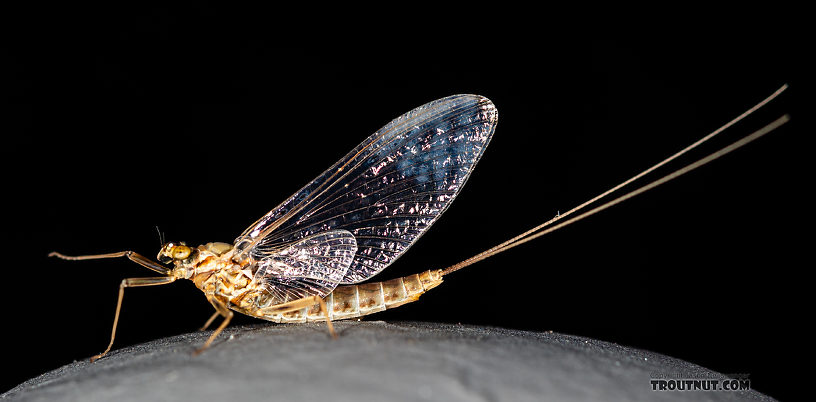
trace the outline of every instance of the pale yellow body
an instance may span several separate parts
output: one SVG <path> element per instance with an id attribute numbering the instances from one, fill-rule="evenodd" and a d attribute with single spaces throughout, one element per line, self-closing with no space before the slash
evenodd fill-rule
<path id="1" fill-rule="evenodd" d="M 324 299 L 327 305 L 330 320 L 341 320 L 355 318 L 393 308 L 415 301 L 426 291 L 442 283 L 441 270 L 434 270 L 386 281 L 338 287 Z M 239 308 L 233 308 L 237 311 L 275 322 L 294 323 L 325 321 L 326 317 L 320 312 L 319 304 L 310 307 L 282 314 L 260 315 L 246 313 Z M 257 311 L 263 313 L 263 309 Z"/>
<path id="2" fill-rule="evenodd" d="M 343 286 L 338 287 L 324 299 L 328 310 L 328 317 L 322 312 L 318 303 L 308 307 L 282 313 L 268 291 L 254 279 L 254 272 L 249 268 L 232 262 L 233 247 L 225 243 L 208 243 L 197 248 L 198 252 L 188 260 L 177 260 L 177 267 L 173 271 L 174 277 L 192 280 L 197 287 L 202 290 L 214 306 L 218 309 L 215 299 L 236 312 L 270 321 L 285 323 L 297 323 L 357 318 L 415 301 L 426 291 L 442 283 L 441 270 L 429 271 L 387 281 Z"/>

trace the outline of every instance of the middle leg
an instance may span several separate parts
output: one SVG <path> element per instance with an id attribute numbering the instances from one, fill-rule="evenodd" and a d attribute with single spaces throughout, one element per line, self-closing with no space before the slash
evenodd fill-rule
<path id="1" fill-rule="evenodd" d="M 208 297 L 208 299 L 216 310 L 216 314 L 211 317 L 205 325 L 205 329 L 211 323 L 218 314 L 222 315 L 224 319 L 222 322 L 211 335 L 202 347 L 198 349 L 194 352 L 194 355 L 198 355 L 209 347 L 214 340 L 224 329 L 228 325 L 234 314 L 227 306 L 228 301 L 222 299 L 214 296 L 212 297 Z"/>

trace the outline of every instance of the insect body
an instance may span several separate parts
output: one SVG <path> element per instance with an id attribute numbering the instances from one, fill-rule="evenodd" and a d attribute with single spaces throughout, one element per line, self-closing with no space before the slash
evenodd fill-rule
<path id="1" fill-rule="evenodd" d="M 422 293 L 442 283 L 441 270 L 434 270 L 381 282 L 341 286 L 337 287 L 325 299 L 326 311 L 321 311 L 320 302 L 314 302 L 311 306 L 292 310 L 277 303 L 265 286 L 259 286 L 252 281 L 256 278 L 250 269 L 246 269 L 230 260 L 234 250 L 231 245 L 224 243 L 209 243 L 193 249 L 185 245 L 168 243 L 160 251 L 159 260 L 169 261 L 176 256 L 177 266 L 170 275 L 175 278 L 189 279 L 209 297 L 228 303 L 228 308 L 247 315 L 276 322 L 299 322 L 340 320 L 355 318 L 392 308 L 417 300 Z"/>
<path id="2" fill-rule="evenodd" d="M 110 344 L 106 350 L 91 360 L 104 356 L 112 347 L 125 288 L 166 284 L 179 279 L 189 279 L 203 292 L 216 311 L 203 327 L 208 327 L 219 314 L 225 318 L 199 351 L 206 349 L 229 322 L 234 311 L 274 322 L 326 321 L 330 331 L 334 335 L 331 321 L 359 317 L 415 301 L 426 291 L 439 285 L 445 275 L 594 214 L 699 167 L 764 135 L 788 121 L 787 114 L 765 127 L 714 153 L 661 178 L 571 218 L 566 218 L 691 150 L 764 105 L 785 90 L 785 85 L 772 95 L 719 129 L 675 154 L 594 198 L 518 236 L 444 270 L 434 270 L 382 282 L 362 283 L 380 272 L 402 254 L 439 218 L 459 192 L 480 158 L 494 131 L 498 116 L 494 105 L 486 98 L 474 95 L 457 95 L 431 102 L 396 119 L 375 133 L 326 171 L 245 230 L 233 243 L 210 243 L 194 248 L 181 243 L 165 243 L 157 256 L 160 264 L 131 251 L 73 257 L 51 252 L 56 257 L 72 260 L 125 257 L 163 275 L 156 278 L 127 278 L 121 284 Z"/>
<path id="3" fill-rule="evenodd" d="M 497 110 L 488 98 L 475 95 L 456 95 L 428 103 L 394 120 L 373 134 L 334 165 L 245 230 L 232 244 L 210 243 L 194 248 L 181 243 L 165 243 L 159 253 L 157 263 L 130 251 L 109 254 L 70 257 L 55 252 L 50 255 L 72 260 L 125 257 L 164 275 L 156 278 L 130 278 L 122 282 L 111 341 L 107 350 L 93 359 L 106 355 L 112 345 L 124 288 L 166 284 L 179 279 L 190 279 L 204 293 L 216 311 L 205 328 L 220 314 L 225 319 L 200 350 L 205 349 L 229 322 L 234 311 L 275 322 L 327 321 L 332 334 L 331 320 L 358 317 L 416 300 L 423 292 L 441 283 L 441 271 L 432 271 L 380 283 L 358 284 L 376 275 L 400 256 L 439 218 L 459 192 L 490 141 L 498 118 Z M 161 264 L 174 264 L 172 269 Z"/>

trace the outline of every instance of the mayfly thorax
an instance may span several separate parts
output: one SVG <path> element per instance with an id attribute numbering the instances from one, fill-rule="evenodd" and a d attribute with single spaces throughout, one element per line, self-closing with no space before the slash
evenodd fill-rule
<path id="1" fill-rule="evenodd" d="M 423 293 L 440 284 L 445 275 L 591 215 L 694 169 L 771 131 L 788 120 L 786 115 L 739 141 L 677 171 L 585 212 L 570 216 L 687 152 L 764 105 L 785 90 L 785 85 L 772 95 L 719 129 L 665 160 L 579 206 L 518 236 L 453 266 L 380 282 L 365 282 L 383 270 L 406 251 L 442 214 L 461 190 L 488 145 L 497 124 L 498 114 L 492 102 L 485 97 L 474 95 L 454 95 L 425 104 L 397 118 L 376 132 L 319 176 L 246 229 L 232 244 L 214 242 L 195 247 L 173 242 L 164 243 L 155 261 L 131 251 L 71 257 L 54 252 L 50 256 L 73 260 L 125 257 L 162 275 L 157 277 L 124 279 L 121 284 L 110 342 L 106 350 L 91 359 L 96 360 L 108 353 L 113 344 L 125 288 L 168 284 L 180 279 L 190 280 L 203 292 L 216 311 L 202 329 L 207 328 L 220 314 L 224 319 L 197 353 L 207 348 L 230 321 L 234 311 L 270 321 L 294 323 L 325 321 L 333 336 L 332 321 L 360 317 L 417 300 Z"/>

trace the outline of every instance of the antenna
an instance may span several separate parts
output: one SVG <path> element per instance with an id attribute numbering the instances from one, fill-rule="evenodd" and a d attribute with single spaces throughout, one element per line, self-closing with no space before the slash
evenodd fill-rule
<path id="1" fill-rule="evenodd" d="M 165 240 L 164 235 L 160 230 L 158 225 L 155 226 L 159 237 L 160 245 L 161 246 L 163 246 L 165 244 Z"/>

